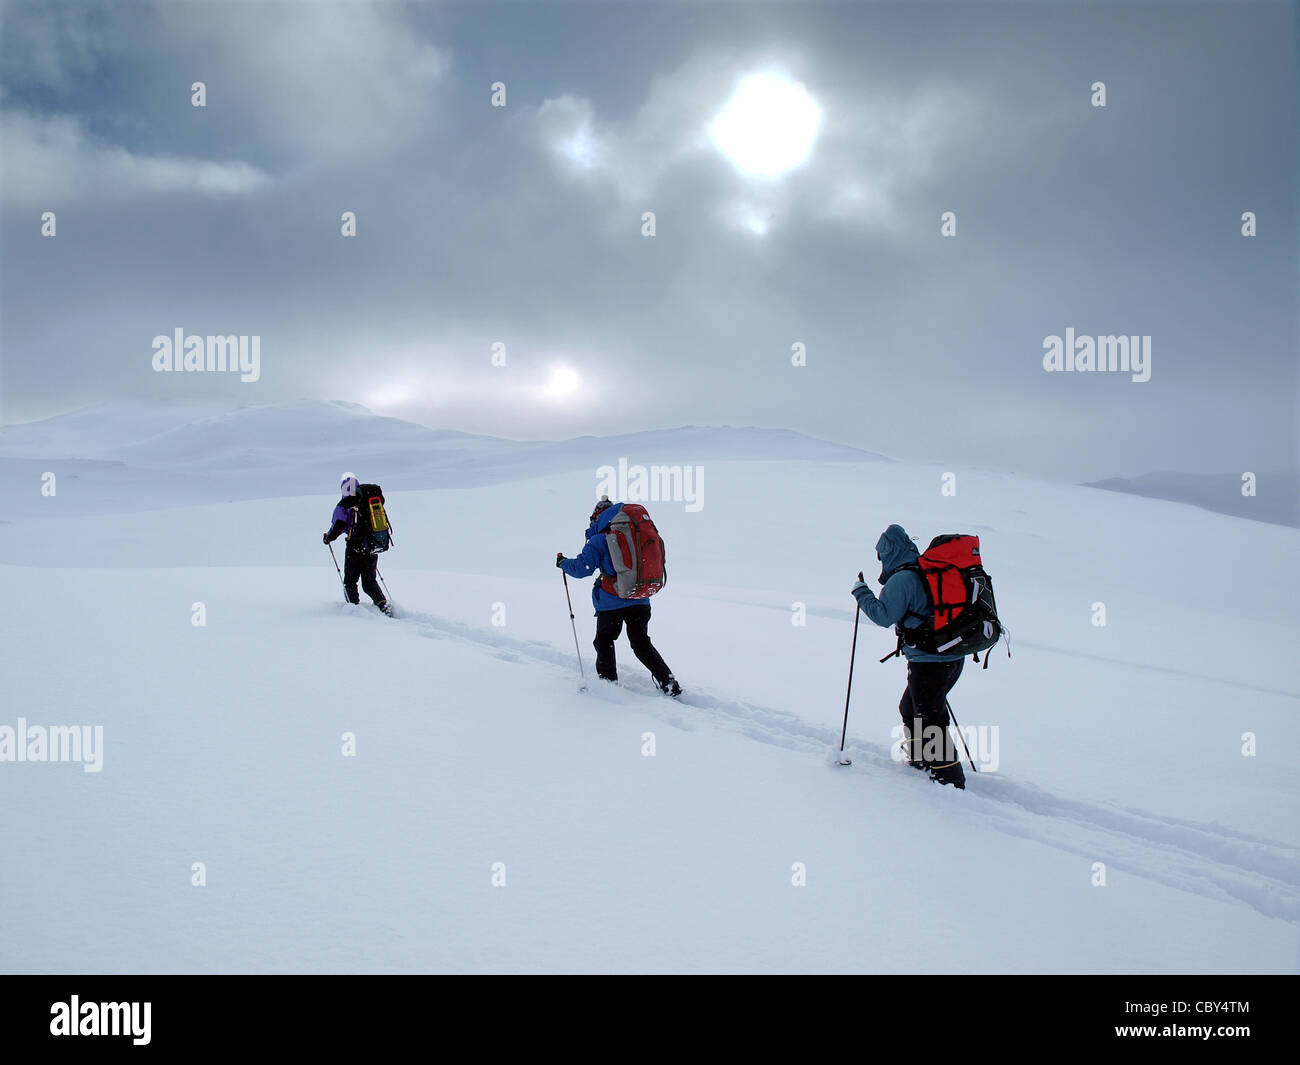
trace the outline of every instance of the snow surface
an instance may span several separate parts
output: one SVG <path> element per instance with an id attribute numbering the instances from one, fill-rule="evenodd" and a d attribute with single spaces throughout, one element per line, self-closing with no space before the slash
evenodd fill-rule
<path id="1" fill-rule="evenodd" d="M 11 917 L 0 940 L 0 969 L 24 972 L 722 972 L 1296 972 L 1300 897 L 1295 648 L 1300 633 L 1295 566 L 1300 532 L 1183 506 L 991 472 L 957 470 L 957 496 L 940 495 L 941 468 L 909 466 L 785 433 L 704 428 L 544 446 L 435 432 L 338 404 L 298 404 L 175 422 L 106 407 L 63 432 L 51 422 L 0 429 L 0 479 L 10 505 L 0 526 L 0 639 L 7 669 L 0 725 L 103 725 L 103 771 L 66 764 L 0 762 L 0 902 Z M 889 757 L 903 677 L 890 634 L 862 621 L 848 734 L 851 768 L 826 764 L 839 743 L 857 569 L 875 577 L 874 540 L 894 520 L 920 539 L 953 530 L 978 532 L 1014 644 L 982 672 L 968 664 L 951 703 L 966 730 L 997 728 L 999 758 L 958 792 L 933 785 Z M 600 463 L 702 463 L 705 505 L 649 504 L 668 545 L 670 584 L 654 601 L 653 637 L 687 691 L 679 702 L 660 697 L 621 641 L 619 688 L 597 683 L 581 695 L 555 551 L 578 551 Z M 397 542 L 381 563 L 400 617 L 345 604 L 321 537 L 343 468 L 384 484 Z M 589 582 L 571 582 L 586 670 L 592 672 Z M 43 471 L 58 475 L 56 497 L 39 494 Z M 191 886 L 192 862 L 206 863 L 207 886 Z M 1245 732 L 1258 737 L 1255 757 L 1241 755 Z M 344 732 L 356 734 L 356 756 L 342 756 Z"/>

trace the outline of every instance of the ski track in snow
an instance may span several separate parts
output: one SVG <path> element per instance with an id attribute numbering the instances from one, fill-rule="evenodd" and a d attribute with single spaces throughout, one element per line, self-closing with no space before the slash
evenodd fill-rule
<path id="1" fill-rule="evenodd" d="M 985 772 L 968 776 L 967 789 L 959 798 L 971 804 L 969 811 L 1006 833 L 1106 863 L 1108 870 L 1117 870 L 1220 901 L 1243 903 L 1265 916 L 1300 922 L 1300 847 L 1244 833 L 1219 824 L 1196 822 L 1135 809 L 1059 796 L 1036 785 Z M 709 723 L 767 744 L 826 757 L 829 750 L 839 751 L 836 730 L 811 724 L 794 714 L 692 689 L 677 699 L 667 700 L 648 680 L 638 677 L 620 680 L 618 687 L 601 684 L 589 675 L 586 696 L 626 705 L 625 692 L 639 697 L 671 726 L 693 731 L 694 725 L 676 709 L 683 706 L 704 713 Z M 427 613 L 395 606 L 397 621 L 412 624 L 423 636 L 464 640 L 479 645 L 502 660 L 518 663 L 539 662 L 571 673 L 574 655 L 541 641 L 523 641 Z M 929 802 L 954 798 L 948 790 L 935 787 L 919 773 L 894 760 L 888 747 L 850 739 L 845 748 L 855 763 L 841 772 L 884 771 L 896 774 Z M 381 620 L 377 610 L 365 615 Z"/>

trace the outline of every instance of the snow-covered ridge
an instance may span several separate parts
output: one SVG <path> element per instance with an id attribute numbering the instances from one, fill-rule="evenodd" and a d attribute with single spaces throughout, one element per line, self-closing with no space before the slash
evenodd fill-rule
<path id="1" fill-rule="evenodd" d="M 608 453 L 651 453 L 653 460 L 700 461 L 704 459 L 808 459 L 862 461 L 883 460 L 883 456 L 784 429 L 720 426 L 688 426 L 603 437 L 583 436 L 561 441 L 520 441 L 434 428 L 373 412 L 358 403 L 308 400 L 288 403 L 251 406 L 216 413 L 199 406 L 154 406 L 132 403 L 105 403 L 35 422 L 0 426 L 0 457 L 116 460 L 147 468 L 223 466 L 271 451 L 282 459 L 329 450 L 376 457 L 420 451 L 435 459 L 450 452 L 459 463 L 469 449 L 498 455 L 533 456 L 547 462 L 566 459 L 585 462 L 593 455 Z"/>
<path id="2" fill-rule="evenodd" d="M 288 403 L 239 407 L 233 410 L 194 404 L 152 404 L 128 402 L 106 402 L 38 421 L 0 426 L 0 456 L 12 458 L 68 458 L 127 461 L 142 466 L 166 467 L 223 460 L 247 451 L 320 448 L 343 436 L 361 450 L 378 447 L 442 446 L 452 441 L 481 442 L 492 438 L 432 429 L 403 420 L 379 415 L 358 404 L 340 401 L 301 401 Z"/>
<path id="3" fill-rule="evenodd" d="M 1130 478 L 1116 477 L 1089 483 L 1085 486 L 1192 505 L 1212 511 L 1269 523 L 1300 527 L 1300 469 L 1258 473 L 1254 495 L 1243 495 L 1241 475 L 1236 473 L 1210 474 L 1192 474 L 1172 472 L 1156 472 Z"/>
<path id="4" fill-rule="evenodd" d="M 343 468 L 398 490 L 482 486 L 573 470 L 625 463 L 693 466 L 714 461 L 766 461 L 883 462 L 882 456 L 782 429 L 690 426 L 605 437 L 586 436 L 562 441 L 517 441 L 433 428 L 374 413 L 357 404 L 334 401 L 302 401 L 215 412 L 194 407 L 153 407 L 141 404 L 104 404 L 41 421 L 0 427 L 0 489 L 19 484 L 46 471 L 94 481 L 95 510 L 117 506 L 150 479 L 165 492 L 149 492 L 154 505 L 167 496 L 177 505 L 202 501 L 279 497 L 332 491 Z"/>

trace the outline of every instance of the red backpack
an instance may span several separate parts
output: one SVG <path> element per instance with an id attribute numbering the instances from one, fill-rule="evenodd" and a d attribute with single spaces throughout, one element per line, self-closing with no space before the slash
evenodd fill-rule
<path id="1" fill-rule="evenodd" d="M 905 567 L 918 571 L 925 583 L 930 602 L 930 613 L 926 615 L 910 614 L 921 619 L 922 624 L 912 628 L 896 627 L 899 643 L 894 654 L 901 654 L 904 644 L 928 653 L 961 657 L 970 653 L 978 663 L 978 653 L 992 648 L 1005 633 L 998 616 L 991 579 L 982 566 L 978 535 L 947 534 L 935 537 L 914 566 Z M 986 653 L 984 668 L 989 664 Z"/>
<path id="2" fill-rule="evenodd" d="M 622 599 L 647 599 L 661 589 L 666 582 L 665 545 L 647 511 L 640 504 L 623 504 L 606 529 L 606 540 L 616 573 L 602 577 L 601 588 Z"/>

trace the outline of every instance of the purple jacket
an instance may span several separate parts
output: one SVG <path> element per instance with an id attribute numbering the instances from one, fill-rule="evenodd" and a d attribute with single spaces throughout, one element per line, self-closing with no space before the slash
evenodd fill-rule
<path id="1" fill-rule="evenodd" d="M 343 507 L 342 500 L 333 510 L 331 527 L 327 534 L 327 542 L 331 542 L 341 535 L 345 533 L 350 537 L 356 518 L 355 508 Z"/>

